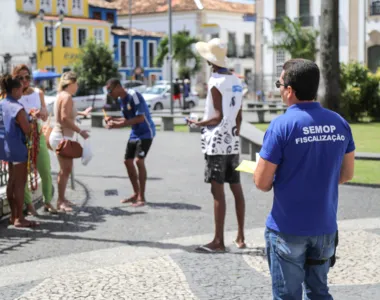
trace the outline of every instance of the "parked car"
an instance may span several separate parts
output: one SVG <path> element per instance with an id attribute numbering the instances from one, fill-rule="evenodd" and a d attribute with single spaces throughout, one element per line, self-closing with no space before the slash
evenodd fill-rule
<path id="1" fill-rule="evenodd" d="M 87 89 L 82 88 L 84 87 L 79 87 L 77 93 L 73 97 L 76 107 L 78 111 L 84 110 L 90 106 L 94 109 L 102 109 L 106 104 L 107 99 L 107 95 L 105 87 L 101 87 L 97 88 L 95 92 L 92 92 Z M 45 101 L 49 114 L 54 114 L 54 104 L 56 100 L 57 96 L 57 91 L 50 91 L 45 93 Z"/>
<path id="2" fill-rule="evenodd" d="M 122 86 L 126 89 L 131 89 L 136 91 L 140 93 L 143 93 L 147 88 L 147 87 L 142 81 L 134 80 L 126 80 L 121 82 Z"/>
<path id="3" fill-rule="evenodd" d="M 170 109 L 170 85 L 166 84 L 167 85 L 154 85 L 153 87 L 147 88 L 145 92 L 142 94 L 147 103 L 148 107 L 154 110 Z M 191 93 L 189 97 L 186 98 L 186 108 L 192 108 L 198 105 L 199 101 L 198 97 L 195 93 Z M 182 104 L 182 99 L 181 102 Z"/>

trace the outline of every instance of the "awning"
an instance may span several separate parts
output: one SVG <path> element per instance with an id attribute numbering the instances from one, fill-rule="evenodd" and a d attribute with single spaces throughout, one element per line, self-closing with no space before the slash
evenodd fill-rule
<path id="1" fill-rule="evenodd" d="M 48 80 L 60 77 L 61 75 L 57 73 L 51 71 L 45 70 L 35 70 L 37 71 L 33 71 L 33 79 L 36 80 Z"/>

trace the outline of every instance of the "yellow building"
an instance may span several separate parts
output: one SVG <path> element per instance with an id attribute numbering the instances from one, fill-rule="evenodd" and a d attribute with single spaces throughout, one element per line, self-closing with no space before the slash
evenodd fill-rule
<path id="1" fill-rule="evenodd" d="M 16 0 L 16 5 L 18 13 L 28 14 L 34 19 L 36 30 L 36 40 L 37 68 L 53 70 L 59 73 L 69 70 L 72 66 L 78 55 L 80 46 L 84 44 L 87 39 L 92 37 L 99 41 L 111 46 L 111 28 L 112 24 L 106 21 L 98 20 L 89 18 L 89 7 L 88 0 Z"/>

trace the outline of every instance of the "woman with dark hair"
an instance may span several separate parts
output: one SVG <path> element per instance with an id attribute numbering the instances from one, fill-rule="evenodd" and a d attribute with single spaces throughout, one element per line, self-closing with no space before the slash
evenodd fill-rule
<path id="1" fill-rule="evenodd" d="M 48 113 L 44 99 L 44 94 L 40 89 L 31 87 L 30 83 L 32 79 L 30 69 L 25 65 L 22 64 L 15 67 L 13 71 L 13 77 L 18 79 L 22 82 L 23 88 L 23 95 L 19 102 L 21 103 L 28 114 L 32 111 L 34 111 L 39 120 L 38 125 L 38 132 L 41 132 L 41 120 L 45 122 L 48 118 Z M 50 158 L 45 138 L 43 134 L 39 134 L 39 141 L 38 145 L 32 145 L 30 146 L 38 148 L 37 165 L 37 169 L 41 179 L 42 190 L 43 194 L 44 207 L 45 211 L 56 215 L 57 212 L 51 203 L 53 196 L 53 187 L 52 182 Z M 26 184 L 25 191 L 25 202 L 29 214 L 34 216 L 38 215 L 32 202 L 32 195 L 28 184 Z"/>
<path id="2" fill-rule="evenodd" d="M 0 109 L 2 118 L 0 126 L 3 130 L 4 146 L 1 150 L 3 152 L 4 160 L 8 162 L 9 171 L 9 175 L 6 194 L 11 210 L 11 217 L 10 222 L 16 227 L 35 227 L 37 223 L 24 218 L 23 213 L 23 209 L 25 189 L 27 178 L 27 171 L 28 151 L 26 143 L 26 136 L 30 134 L 31 128 L 29 122 L 29 118 L 23 107 L 18 101 L 22 97 L 23 89 L 22 83 L 18 79 L 14 78 L 10 75 L 6 75 L 0 78 L 0 87 L 2 92 L 6 94 L 6 98 L 0 102 Z"/>

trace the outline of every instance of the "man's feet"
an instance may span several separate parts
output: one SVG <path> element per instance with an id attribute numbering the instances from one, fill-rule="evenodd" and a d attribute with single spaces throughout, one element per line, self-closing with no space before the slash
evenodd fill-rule
<path id="1" fill-rule="evenodd" d="M 123 204 L 129 203 L 133 203 L 137 201 L 138 197 L 139 196 L 135 194 L 128 198 L 122 199 L 120 202 Z"/>
<path id="2" fill-rule="evenodd" d="M 203 253 L 224 253 L 226 250 L 224 244 L 225 243 L 221 243 L 213 241 L 213 242 L 210 243 L 199 247 L 195 249 L 196 252 Z"/>
<path id="3" fill-rule="evenodd" d="M 145 206 L 145 201 L 138 200 L 140 201 L 136 201 L 136 202 L 132 204 L 132 207 L 140 207 Z"/>
<path id="4" fill-rule="evenodd" d="M 38 216 L 38 214 L 36 210 L 35 209 L 34 205 L 31 203 L 32 204 L 27 204 L 27 211 L 28 215 L 34 216 Z"/>
<path id="5" fill-rule="evenodd" d="M 246 243 L 245 245 L 244 239 L 239 239 L 239 238 L 235 240 L 234 241 L 235 246 L 239 249 L 245 249 L 246 247 Z"/>

